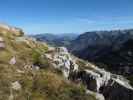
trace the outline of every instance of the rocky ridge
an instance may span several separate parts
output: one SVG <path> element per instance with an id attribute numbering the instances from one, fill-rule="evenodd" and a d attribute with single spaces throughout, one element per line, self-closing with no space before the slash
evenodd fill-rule
<path id="1" fill-rule="evenodd" d="M 55 69 L 45 54 L 50 51 L 50 47 L 45 43 L 36 41 L 36 39 L 30 38 L 23 35 L 23 33 L 19 33 L 13 30 L 9 30 L 13 28 L 6 26 L 7 27 L 4 26 L 0 27 L 0 55 L 0 100 L 30 100 L 60 100 L 77 100 L 75 99 L 82 100 L 80 99 L 89 100 L 96 100 L 94 95 L 88 94 L 85 93 L 85 89 L 83 85 L 78 85 L 63 77 L 57 69 Z M 57 66 L 59 69 L 63 69 L 61 66 Z M 64 75 L 67 75 L 66 71 L 64 71 Z M 64 60 L 66 59 L 65 57 Z"/>
<path id="2" fill-rule="evenodd" d="M 88 91 L 90 91 L 87 93 L 92 93 L 96 95 L 97 99 L 102 100 L 126 100 L 132 100 L 133 98 L 133 88 L 129 83 L 129 81 L 122 76 L 113 74 L 104 70 L 105 69 L 101 69 L 94 65 L 89 63 L 86 63 L 86 67 L 87 65 L 89 69 L 80 70 L 78 67 L 79 67 L 76 63 L 76 58 L 71 58 L 71 57 L 66 48 L 62 47 L 58 47 L 60 48 L 53 48 L 52 53 L 48 54 L 46 54 L 49 59 L 52 60 L 52 65 L 53 63 L 54 67 L 59 69 L 63 72 L 65 77 L 72 80 L 72 81 L 77 82 L 81 82 L 86 85 Z M 105 97 L 100 97 L 103 95 Z M 125 94 L 127 95 L 122 95 Z M 120 97 L 122 96 L 123 98 Z M 124 92 L 125 91 L 127 92 Z"/>
<path id="3" fill-rule="evenodd" d="M 36 41 L 35 39 L 23 36 L 23 33 L 18 33 L 7 28 L 1 27 L 0 31 L 1 41 L 6 46 L 0 50 L 0 75 L 0 100 L 12 100 L 16 99 L 17 100 L 21 98 L 21 100 L 31 99 L 32 100 L 69 100 L 126 100 L 133 100 L 133 89 L 128 80 L 122 76 L 116 75 L 99 68 L 93 64 L 82 60 L 70 54 L 65 47 L 56 47 L 58 48 L 48 46 L 44 43 Z M 78 64 L 79 60 L 82 65 Z"/>

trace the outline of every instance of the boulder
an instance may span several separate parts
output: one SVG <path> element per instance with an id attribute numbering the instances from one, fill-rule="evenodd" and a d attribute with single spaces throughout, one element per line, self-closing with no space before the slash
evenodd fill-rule
<path id="1" fill-rule="evenodd" d="M 0 49 L 4 49 L 5 47 L 5 42 L 3 38 L 4 37 L 0 37 Z"/>
<path id="2" fill-rule="evenodd" d="M 11 88 L 14 90 L 20 90 L 21 88 L 21 84 L 17 81 L 16 81 L 11 84 Z"/>
<path id="3" fill-rule="evenodd" d="M 68 53 L 68 52 L 67 48 L 63 47 L 58 47 L 54 50 L 56 50 L 56 52 L 64 53 L 62 54 Z"/>
<path id="4" fill-rule="evenodd" d="M 52 62 L 52 66 L 53 64 L 54 68 L 61 70 L 63 74 L 66 78 L 68 78 L 70 73 L 74 71 L 78 70 L 78 66 L 75 62 L 73 58 L 72 60 L 72 58 L 68 52 L 68 50 L 64 47 L 57 47 L 59 48 L 55 48 L 55 50 L 51 52 L 54 52 L 52 53 L 45 54 L 47 58 L 51 60 Z"/>
<path id="5" fill-rule="evenodd" d="M 4 41 L 3 37 L 0 37 L 0 42 L 4 42 Z"/>
<path id="6" fill-rule="evenodd" d="M 12 65 L 16 64 L 16 57 L 12 57 L 9 62 L 10 65 Z"/>
<path id="7" fill-rule="evenodd" d="M 5 43 L 1 43 L 0 41 L 0 49 L 4 49 L 5 47 Z"/>

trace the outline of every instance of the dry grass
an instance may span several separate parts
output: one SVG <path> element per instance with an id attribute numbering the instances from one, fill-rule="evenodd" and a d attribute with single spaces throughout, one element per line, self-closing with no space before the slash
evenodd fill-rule
<path id="1" fill-rule="evenodd" d="M 0 50 L 0 100 L 9 100 L 9 98 L 12 94 L 14 98 L 13 100 L 94 100 L 96 99 L 92 96 L 86 95 L 85 93 L 85 89 L 83 85 L 77 85 L 68 81 L 63 78 L 61 74 L 59 74 L 60 72 L 52 68 L 49 62 L 45 57 L 46 56 L 42 57 L 42 56 L 46 51 L 47 53 L 48 48 L 46 44 L 36 42 L 31 40 L 27 40 L 27 42 L 23 41 L 18 42 L 16 41 L 16 37 L 7 31 L 6 33 L 0 33 L 0 35 L 4 38 L 6 46 L 6 48 L 2 50 Z M 34 64 L 37 63 L 41 65 L 43 69 L 39 71 L 29 70 L 24 68 L 24 65 L 29 64 Z M 14 90 L 11 91 L 11 83 L 17 81 L 21 84 L 22 88 L 22 89 L 18 91 Z M 10 59 L 15 56 L 16 58 L 16 64 L 12 65 L 9 64 Z M 20 73 L 16 70 L 20 70 L 24 72 L 25 73 Z M 0 32 L 4 31 L 0 29 Z"/>

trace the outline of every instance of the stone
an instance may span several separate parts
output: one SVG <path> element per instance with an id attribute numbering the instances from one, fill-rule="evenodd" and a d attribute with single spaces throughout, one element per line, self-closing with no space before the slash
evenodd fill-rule
<path id="1" fill-rule="evenodd" d="M 3 38 L 1 36 L 0 39 L 0 48 L 3 49 L 5 48 L 5 43 Z"/>
<path id="2" fill-rule="evenodd" d="M 106 100 L 133 100 L 133 90 L 123 86 L 120 84 L 116 82 L 113 82 L 115 83 L 111 86 L 108 85 L 104 87 L 101 93 L 103 94 Z"/>
<path id="3" fill-rule="evenodd" d="M 21 84 L 17 81 L 16 81 L 11 84 L 11 88 L 14 90 L 20 90 L 21 88 Z"/>
<path id="4" fill-rule="evenodd" d="M 32 65 L 32 70 L 36 70 L 37 71 L 41 69 L 39 68 L 41 67 Z"/>
<path id="5" fill-rule="evenodd" d="M 81 82 L 82 83 L 86 86 L 86 93 L 89 94 L 95 95 L 96 99 L 99 100 L 133 100 L 133 88 L 129 83 L 129 81 L 122 76 L 114 74 L 111 73 L 103 69 L 99 68 L 93 64 L 86 62 L 85 65 L 87 69 L 82 69 L 82 70 L 77 67 L 79 67 L 76 63 L 76 59 L 72 57 L 64 47 L 59 47 L 52 51 L 52 53 L 46 53 L 46 57 L 50 60 L 54 68 L 61 70 L 65 78 L 69 79 L 74 82 L 78 84 Z M 127 67 L 127 73 L 129 69 Z"/>
<path id="6" fill-rule="evenodd" d="M 56 50 L 56 52 L 64 53 L 68 53 L 68 50 L 64 47 L 57 47 Z"/>
<path id="7" fill-rule="evenodd" d="M 64 47 L 60 47 L 56 48 L 53 52 L 54 53 L 47 53 L 45 54 L 48 59 L 52 61 L 52 66 L 53 64 L 54 68 L 61 70 L 65 78 L 68 78 L 70 73 L 74 71 L 78 70 L 78 66 L 75 62 L 71 57 L 69 53 L 68 54 L 68 50 Z"/>
<path id="8" fill-rule="evenodd" d="M 19 37 L 24 35 L 24 33 L 22 29 L 14 27 L 11 27 L 10 30 L 14 32 L 14 35 Z"/>
<path id="9" fill-rule="evenodd" d="M 0 48 L 3 49 L 6 47 L 5 44 L 6 43 L 1 43 L 0 41 Z"/>
<path id="10" fill-rule="evenodd" d="M 4 42 L 4 40 L 1 36 L 0 38 L 0 42 Z"/>
<path id="11" fill-rule="evenodd" d="M 72 78 L 72 79 L 77 80 L 81 80 L 82 83 L 86 85 L 87 89 L 87 91 L 92 91 L 93 92 L 97 94 L 98 93 L 103 94 L 103 95 L 105 99 L 106 100 L 133 100 L 133 88 L 129 83 L 129 81 L 122 76 L 118 75 L 112 74 L 111 73 L 99 68 L 95 66 L 92 66 L 90 70 L 86 70 L 80 71 L 80 70 L 73 75 Z M 101 100 L 103 99 L 99 99 L 97 100 Z M 92 92 L 88 92 L 90 93 Z"/>
<path id="12" fill-rule="evenodd" d="M 9 63 L 11 65 L 17 64 L 16 63 L 16 57 L 12 57 Z"/>
<path id="13" fill-rule="evenodd" d="M 16 72 L 22 74 L 26 73 L 25 72 L 19 69 L 17 69 Z"/>

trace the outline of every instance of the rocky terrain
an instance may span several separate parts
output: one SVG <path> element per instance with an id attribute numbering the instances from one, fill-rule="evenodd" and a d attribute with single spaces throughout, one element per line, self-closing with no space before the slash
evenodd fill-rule
<path id="1" fill-rule="evenodd" d="M 0 100 L 57 100 L 133 100 L 133 88 L 130 84 L 130 81 L 121 75 L 113 74 L 87 61 L 78 58 L 69 53 L 65 47 L 54 47 L 50 46 L 43 42 L 39 42 L 35 39 L 24 36 L 24 32 L 20 29 L 5 25 L 0 25 L 0 82 Z"/>
<path id="2" fill-rule="evenodd" d="M 66 48 L 62 47 L 57 47 L 59 48 L 54 48 L 48 53 L 46 53 L 46 57 L 50 60 L 53 67 L 59 70 L 63 73 L 63 75 L 65 78 L 70 80 L 75 83 L 80 84 L 78 83 L 83 83 L 86 87 L 86 93 L 90 94 L 95 95 L 95 98 L 99 100 L 132 100 L 133 98 L 133 88 L 129 83 L 129 81 L 122 76 L 118 75 L 112 74 L 111 73 L 106 71 L 103 69 L 101 69 L 94 65 L 90 63 L 86 62 L 81 62 L 83 61 L 79 59 L 74 57 L 69 54 Z M 86 65 L 82 66 L 77 62 L 83 63 Z M 85 68 L 82 68 L 83 67 Z"/>
<path id="3" fill-rule="evenodd" d="M 75 55 L 81 58 L 85 59 L 94 63 L 100 67 L 112 72 L 113 73 L 121 75 L 123 75 L 129 79 L 133 82 L 132 77 L 133 79 L 133 71 L 132 67 L 133 65 L 132 61 L 133 55 L 132 56 L 133 50 L 132 46 L 133 36 L 133 30 L 131 29 L 129 30 L 124 30 L 106 31 L 88 32 L 85 33 L 81 35 L 76 39 L 73 41 L 69 47 L 69 50 Z"/>
<path id="4" fill-rule="evenodd" d="M 53 66 L 51 60 L 47 59 L 46 53 L 47 51 L 47 53 L 51 51 L 51 47 L 44 43 L 36 41 L 35 39 L 24 36 L 24 32 L 20 29 L 16 28 L 6 25 L 0 25 L 0 100 L 83 100 L 96 100 L 95 96 L 91 94 L 86 94 L 86 89 L 84 85 L 80 84 L 76 84 L 65 77 L 64 78 L 63 73 L 66 71 L 62 72 L 60 69 L 61 67 L 57 66 L 59 69 L 57 69 Z"/>
<path id="5" fill-rule="evenodd" d="M 133 50 L 132 46 L 133 36 L 133 30 L 131 29 L 127 30 L 123 30 L 105 31 L 101 31 L 87 32 L 78 36 L 75 40 L 69 41 L 68 45 L 63 44 L 60 46 L 66 46 L 71 53 L 81 58 L 92 62 L 96 64 L 100 67 L 110 71 L 113 73 L 127 76 L 132 80 L 133 75 L 132 77 L 133 72 L 132 65 L 133 65 L 132 60 L 133 56 L 132 55 Z M 39 35 L 39 38 L 44 41 L 50 40 L 50 39 L 51 35 L 50 34 L 48 38 L 47 39 L 45 35 L 43 38 L 43 35 Z M 53 41 L 58 41 L 57 39 L 53 38 L 51 40 Z M 56 42 L 55 42 L 54 46 L 55 44 L 57 47 Z M 36 38 L 38 39 L 38 34 Z M 49 42 L 46 43 L 50 44 Z"/>

